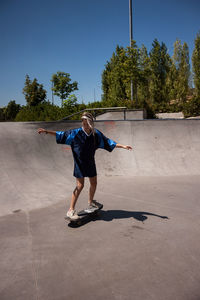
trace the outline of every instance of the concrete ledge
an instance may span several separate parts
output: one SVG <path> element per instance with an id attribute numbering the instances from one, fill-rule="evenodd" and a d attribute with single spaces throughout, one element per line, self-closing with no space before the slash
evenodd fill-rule
<path id="1" fill-rule="evenodd" d="M 156 117 L 159 119 L 184 119 L 184 114 L 181 112 L 177 112 L 179 113 L 160 113 L 156 114 Z"/>
<path id="2" fill-rule="evenodd" d="M 96 117 L 96 120 L 142 120 L 146 118 L 146 116 L 145 111 L 141 110 L 124 110 L 122 111 L 114 111 L 103 113 L 103 114 Z"/>

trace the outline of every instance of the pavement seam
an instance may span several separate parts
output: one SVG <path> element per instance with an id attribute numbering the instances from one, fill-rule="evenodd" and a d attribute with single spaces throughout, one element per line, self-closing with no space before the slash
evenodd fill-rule
<path id="1" fill-rule="evenodd" d="M 33 254 L 33 237 L 30 224 L 30 215 L 28 211 L 25 212 L 26 216 L 27 227 L 28 235 L 30 242 L 31 259 L 31 266 L 34 282 L 35 289 L 36 293 L 36 300 L 39 300 L 39 293 L 38 282 L 36 268 L 34 263 Z"/>

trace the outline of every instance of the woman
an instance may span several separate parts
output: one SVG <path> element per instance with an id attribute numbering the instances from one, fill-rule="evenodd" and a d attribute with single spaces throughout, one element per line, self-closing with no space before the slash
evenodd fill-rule
<path id="1" fill-rule="evenodd" d="M 94 128 L 94 120 L 92 114 L 85 111 L 82 116 L 82 127 L 66 131 L 54 131 L 46 130 L 42 128 L 38 129 L 38 133 L 44 133 L 56 136 L 56 140 L 58 144 L 66 144 L 71 146 L 72 151 L 74 159 L 74 175 L 76 178 L 76 187 L 73 192 L 71 200 L 70 207 L 66 215 L 72 219 L 77 219 L 78 217 L 75 210 L 75 206 L 78 198 L 84 186 L 84 178 L 87 177 L 89 178 L 90 184 L 88 206 L 88 211 L 93 211 L 98 208 L 98 203 L 93 200 L 96 189 L 97 183 L 97 175 L 95 161 L 95 151 L 99 148 L 105 149 L 110 152 L 115 148 L 121 148 L 129 150 L 133 150 L 131 146 L 119 144 L 112 140 L 106 137 L 98 130 Z"/>

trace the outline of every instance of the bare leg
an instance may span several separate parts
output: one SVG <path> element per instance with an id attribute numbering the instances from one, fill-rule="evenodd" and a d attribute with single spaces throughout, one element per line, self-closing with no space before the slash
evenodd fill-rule
<path id="1" fill-rule="evenodd" d="M 84 186 L 84 178 L 77 178 L 76 181 L 76 187 L 73 192 L 70 205 L 70 210 L 74 210 L 75 208 L 76 203 L 79 196 Z"/>
<path id="2" fill-rule="evenodd" d="M 89 204 L 91 204 L 93 200 L 97 185 L 97 176 L 93 177 L 90 177 L 89 179 L 90 183 L 89 196 Z"/>

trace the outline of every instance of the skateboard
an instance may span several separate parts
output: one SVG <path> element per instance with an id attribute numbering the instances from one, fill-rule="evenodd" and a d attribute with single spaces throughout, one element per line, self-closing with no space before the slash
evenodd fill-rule
<path id="1" fill-rule="evenodd" d="M 78 227 L 87 223 L 93 220 L 99 215 L 100 211 L 103 207 L 103 205 L 102 204 L 98 204 L 98 208 L 96 209 L 92 212 L 87 212 L 87 209 L 79 211 L 77 214 L 79 217 L 76 219 L 72 219 L 66 216 L 65 219 L 69 224 L 68 225 L 68 226 L 73 227 Z"/>

